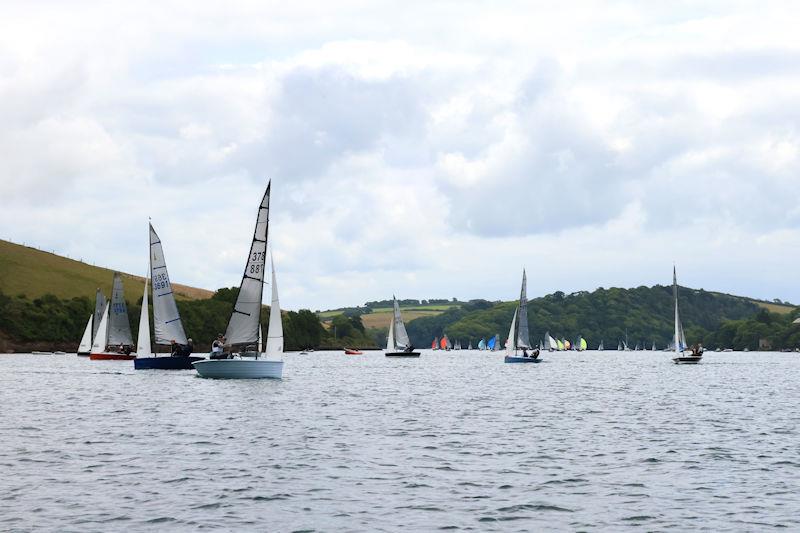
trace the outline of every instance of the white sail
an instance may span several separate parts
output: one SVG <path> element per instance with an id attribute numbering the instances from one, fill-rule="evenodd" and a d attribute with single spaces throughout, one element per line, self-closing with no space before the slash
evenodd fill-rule
<path id="1" fill-rule="evenodd" d="M 274 260 L 272 260 L 272 281 L 271 300 L 270 315 L 267 338 L 266 353 L 267 357 L 281 357 L 284 347 L 284 342 L 281 310 L 279 301 L 275 270 L 274 265 Z"/>
<path id="2" fill-rule="evenodd" d="M 556 340 L 556 339 L 551 336 L 548 335 L 549 341 L 549 349 L 557 350 L 558 348 L 558 344 Z"/>
<path id="3" fill-rule="evenodd" d="M 399 305 L 395 297 L 393 295 L 393 315 L 394 329 L 395 349 L 402 350 L 406 349 L 411 344 L 401 315 Z M 448 348 L 450 343 L 448 339 Z"/>
<path id="4" fill-rule="evenodd" d="M 108 338 L 107 345 L 115 345 L 132 346 L 133 342 L 124 294 L 124 290 L 121 275 L 115 271 L 113 280 L 111 302 L 109 310 L 108 333 Z"/>
<path id="5" fill-rule="evenodd" d="M 254 233 L 240 288 L 226 331 L 227 343 L 231 345 L 253 344 L 257 343 L 263 291 L 269 216 L 270 182 L 263 197 L 259 207 Z"/>
<path id="6" fill-rule="evenodd" d="M 387 343 L 386 350 L 391 352 L 395 350 L 394 333 L 394 318 L 393 315 L 390 321 L 389 329 L 387 337 Z"/>
<path id="7" fill-rule="evenodd" d="M 159 237 L 150 223 L 149 227 L 152 298 L 154 336 L 155 344 L 164 345 L 170 345 L 172 341 L 183 345 L 187 344 L 187 339 L 177 307 L 168 273 L 162 245 Z"/>
<path id="8" fill-rule="evenodd" d="M 682 354 L 683 348 L 681 340 L 682 331 L 682 327 L 680 322 L 678 304 L 677 282 L 676 275 L 676 269 L 674 265 L 673 270 L 673 285 L 674 307 L 674 352 L 679 356 Z"/>
<path id="9" fill-rule="evenodd" d="M 517 330 L 515 345 L 518 349 L 530 348 L 529 331 L 527 312 L 526 273 L 523 268 L 523 275 L 519 302 L 518 307 L 519 326 Z"/>
<path id="10" fill-rule="evenodd" d="M 91 350 L 92 344 L 92 331 L 93 315 L 90 315 L 88 320 L 82 337 L 78 348 L 77 353 L 87 353 Z"/>
<path id="11" fill-rule="evenodd" d="M 106 298 L 99 288 L 96 291 L 95 309 L 93 317 L 92 336 L 92 341 L 93 341 L 97 333 L 100 323 L 102 319 L 105 308 L 107 302 Z"/>
<path id="12" fill-rule="evenodd" d="M 513 355 L 516 350 L 517 346 L 515 341 L 516 339 L 516 325 L 517 319 L 518 309 L 515 309 L 510 328 L 506 345 L 506 351 L 508 355 Z"/>
<path id="13" fill-rule="evenodd" d="M 105 351 L 108 344 L 107 341 L 108 332 L 109 310 L 110 304 L 107 302 L 104 307 L 98 327 L 97 331 L 94 338 L 91 351 L 94 353 L 100 353 Z"/>
<path id="14" fill-rule="evenodd" d="M 137 343 L 136 352 L 139 357 L 148 357 L 152 355 L 152 351 L 150 331 L 149 316 L 148 289 L 148 279 L 145 277 L 145 283 L 140 316 L 139 327 L 137 338 Z"/>

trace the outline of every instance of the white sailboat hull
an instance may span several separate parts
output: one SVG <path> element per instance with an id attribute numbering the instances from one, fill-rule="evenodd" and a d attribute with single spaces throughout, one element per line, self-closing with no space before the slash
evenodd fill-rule
<path id="1" fill-rule="evenodd" d="M 209 360 L 197 361 L 192 364 L 200 376 L 205 378 L 222 379 L 261 379 L 266 378 L 281 379 L 284 361 L 280 361 L 261 359 L 220 359 L 218 360 Z"/>

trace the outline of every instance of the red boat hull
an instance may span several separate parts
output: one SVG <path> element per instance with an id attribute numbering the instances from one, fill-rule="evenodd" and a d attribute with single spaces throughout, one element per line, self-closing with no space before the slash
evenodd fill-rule
<path id="1" fill-rule="evenodd" d="M 345 350 L 345 354 L 348 355 L 363 355 L 363 352 L 356 350 Z"/>
<path id="2" fill-rule="evenodd" d="M 136 354 L 129 354 L 129 355 L 118 353 L 93 353 L 88 357 L 92 360 L 131 360 L 136 359 Z"/>

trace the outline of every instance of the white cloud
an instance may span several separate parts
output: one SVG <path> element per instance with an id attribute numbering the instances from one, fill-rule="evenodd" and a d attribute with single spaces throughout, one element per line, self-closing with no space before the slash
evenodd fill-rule
<path id="1" fill-rule="evenodd" d="M 0 214 L 2 236 L 136 273 L 144 269 L 142 244 L 149 215 L 163 239 L 174 280 L 210 288 L 238 283 L 258 200 L 269 177 L 274 179 L 271 233 L 285 306 L 318 308 L 359 303 L 395 293 L 408 297 L 513 298 L 519 268 L 528 265 L 533 293 L 669 281 L 670 263 L 677 260 L 683 283 L 729 292 L 800 300 L 791 265 L 799 259 L 798 236 L 800 45 L 794 37 L 797 8 L 793 2 L 712 2 L 662 6 L 586 0 L 555 5 L 409 2 L 402 7 L 383 2 L 291 3 L 240 2 L 224 8 L 211 2 L 78 3 L 10 3 L 0 23 L 0 194 L 7 206 Z"/>

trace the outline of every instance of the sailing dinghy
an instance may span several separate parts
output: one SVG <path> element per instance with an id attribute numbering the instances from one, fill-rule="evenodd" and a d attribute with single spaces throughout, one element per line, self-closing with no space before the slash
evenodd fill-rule
<path id="1" fill-rule="evenodd" d="M 529 330 L 527 312 L 526 275 L 525 270 L 523 270 L 522 282 L 520 296 L 517 308 L 514 313 L 509 332 L 504 363 L 540 363 L 539 350 L 532 350 L 529 339 Z M 521 356 L 519 353 L 520 349 L 522 352 Z M 527 350 L 531 350 L 530 355 Z"/>
<path id="2" fill-rule="evenodd" d="M 674 309 L 674 356 L 673 361 L 677 364 L 696 364 L 700 362 L 702 358 L 702 350 L 688 355 L 684 355 L 687 345 L 679 314 L 678 301 L 677 280 L 675 267 L 673 267 L 673 287 Z"/>
<path id="3" fill-rule="evenodd" d="M 227 327 L 225 336 L 229 345 L 240 349 L 240 354 L 234 354 L 226 359 L 208 359 L 192 363 L 200 376 L 207 378 L 253 379 L 258 378 L 281 378 L 284 363 L 281 359 L 283 351 L 283 335 L 281 321 L 277 318 L 273 320 L 272 315 L 280 316 L 280 311 L 274 266 L 272 270 L 272 306 L 270 310 L 270 328 L 267 339 L 266 358 L 256 351 L 253 358 L 241 355 L 257 346 L 265 271 L 269 220 L 270 183 L 267 188 L 259 207 L 255 229 L 238 296 Z M 281 331 L 271 331 L 274 322 Z"/>
<path id="4" fill-rule="evenodd" d="M 137 357 L 134 361 L 134 369 L 192 370 L 192 362 L 201 360 L 204 358 L 190 355 L 191 347 L 184 330 L 169 278 L 161 241 L 150 223 L 149 228 L 149 256 L 153 314 L 154 334 L 155 345 L 171 346 L 174 341 L 180 348 L 177 353 L 167 356 L 159 356 L 152 352 L 149 322 L 148 281 L 146 278 L 139 325 L 139 332 L 137 342 Z"/>
<path id="5" fill-rule="evenodd" d="M 387 357 L 418 358 L 421 352 L 415 352 L 411 344 L 400 312 L 399 305 L 395 297 L 393 295 L 393 316 L 389 328 L 389 332 L 387 338 L 387 345 L 385 355 Z"/>
<path id="6" fill-rule="evenodd" d="M 121 275 L 115 271 L 113 279 L 111 300 L 105 304 L 101 319 L 92 345 L 90 360 L 130 360 L 135 358 L 136 354 L 132 352 L 133 342 L 124 295 L 124 290 Z"/>

